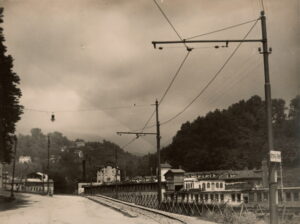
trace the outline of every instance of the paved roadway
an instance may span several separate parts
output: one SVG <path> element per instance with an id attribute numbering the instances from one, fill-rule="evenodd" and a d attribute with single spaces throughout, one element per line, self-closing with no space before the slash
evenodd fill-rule
<path id="1" fill-rule="evenodd" d="M 138 224 L 157 224 L 157 222 L 144 216 L 132 217 L 126 216 L 119 212 L 82 197 L 74 196 L 66 196 L 56 195 L 52 197 L 28 194 L 16 195 L 24 197 L 24 202 L 17 204 L 14 207 L 8 206 L 8 209 L 3 209 L 3 204 L 0 213 L 0 223 L 7 224 L 97 224 Z"/>

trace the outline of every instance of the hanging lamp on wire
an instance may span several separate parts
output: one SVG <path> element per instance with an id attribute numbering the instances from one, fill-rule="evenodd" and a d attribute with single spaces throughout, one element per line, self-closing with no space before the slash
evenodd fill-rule
<path id="1" fill-rule="evenodd" d="M 51 115 L 51 121 L 54 122 L 55 120 L 55 114 L 53 112 Z"/>

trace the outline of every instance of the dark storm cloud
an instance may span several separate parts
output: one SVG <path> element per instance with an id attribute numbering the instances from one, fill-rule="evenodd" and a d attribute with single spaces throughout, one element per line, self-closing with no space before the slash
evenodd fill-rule
<path id="1" fill-rule="evenodd" d="M 5 14 L 3 28 L 9 53 L 14 57 L 15 70 L 21 78 L 21 86 L 23 93 L 22 102 L 25 106 L 52 111 L 61 110 L 74 110 L 90 108 L 102 108 L 133 105 L 151 105 L 156 98 L 160 98 L 186 53 L 184 49 L 177 48 L 154 50 L 151 41 L 156 40 L 177 40 L 178 38 L 158 10 L 153 1 L 89 0 L 29 0 L 25 1 L 9 0 L 2 3 L 5 8 Z M 241 99 L 256 94 L 263 96 L 263 76 L 262 59 L 257 50 L 260 44 L 244 44 L 215 82 L 193 106 L 174 122 L 162 127 L 163 141 L 167 141 L 178 129 L 181 123 L 194 118 L 216 108 L 223 108 Z M 297 0 L 282 1 L 278 0 L 265 0 L 267 14 L 269 39 L 274 51 L 270 57 L 272 88 L 273 96 L 288 100 L 299 93 L 299 4 Z M 92 139 L 103 137 L 124 145 L 132 137 L 120 137 L 115 135 L 115 131 L 140 129 L 152 113 L 153 106 L 116 110 L 104 110 L 99 112 L 73 113 L 57 113 L 57 123 L 49 125 L 48 115 L 26 112 L 18 127 L 19 132 L 27 132 L 30 128 L 38 126 L 47 131 L 58 130 L 72 137 L 84 137 Z M 182 37 L 188 37 L 259 17 L 260 9 L 259 0 L 232 0 L 228 1 L 218 0 L 162 0 L 158 2 L 165 11 Z M 236 45 L 216 50 L 212 45 L 206 44 L 212 48 L 194 49 L 160 108 L 160 117 L 162 122 L 174 115 L 193 99 L 213 76 L 233 50 Z M 249 29 L 251 24 L 209 36 L 209 38 L 242 38 Z M 143 141 L 136 141 L 129 150 L 144 152 L 153 149 L 155 139 L 147 138 Z M 260 25 L 256 26 L 249 38 L 260 37 Z"/>

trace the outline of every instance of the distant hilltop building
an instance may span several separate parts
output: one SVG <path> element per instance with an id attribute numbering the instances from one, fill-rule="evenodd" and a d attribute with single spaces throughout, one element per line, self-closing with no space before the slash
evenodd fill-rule
<path id="1" fill-rule="evenodd" d="M 31 163 L 32 161 L 30 156 L 20 156 L 18 160 L 18 162 L 23 164 L 24 163 Z"/>
<path id="2" fill-rule="evenodd" d="M 85 141 L 80 139 L 76 139 L 78 140 L 75 140 L 75 144 L 77 148 L 84 147 L 85 147 Z"/>
<path id="3" fill-rule="evenodd" d="M 119 182 L 121 180 L 120 169 L 111 165 L 107 165 L 105 166 L 100 168 L 97 172 L 97 183 L 110 183 L 118 181 Z"/>

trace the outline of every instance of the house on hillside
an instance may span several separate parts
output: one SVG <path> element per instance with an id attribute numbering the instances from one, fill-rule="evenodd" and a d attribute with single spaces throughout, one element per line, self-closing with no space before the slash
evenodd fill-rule
<path id="1" fill-rule="evenodd" d="M 75 145 L 77 148 L 84 147 L 85 147 L 85 141 L 80 139 L 76 139 L 75 141 Z"/>
<path id="2" fill-rule="evenodd" d="M 105 165 L 107 166 L 100 167 L 97 171 L 97 183 L 105 183 L 120 182 L 121 178 L 121 173 L 119 168 L 112 165 Z"/>
<path id="3" fill-rule="evenodd" d="M 31 163 L 32 161 L 30 156 L 19 156 L 18 162 L 23 164 L 24 163 Z"/>

